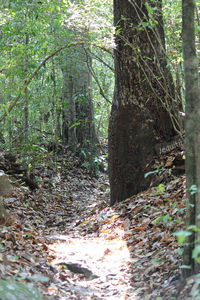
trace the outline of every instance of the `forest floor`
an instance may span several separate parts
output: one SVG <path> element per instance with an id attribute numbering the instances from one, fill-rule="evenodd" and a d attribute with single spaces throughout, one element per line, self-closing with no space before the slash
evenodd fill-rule
<path id="1" fill-rule="evenodd" d="M 182 294 L 183 287 L 180 283 L 180 247 L 177 242 L 177 237 L 171 235 L 182 228 L 184 220 L 185 209 L 184 196 L 184 176 L 176 177 L 168 183 L 159 185 L 135 196 L 113 207 L 109 207 L 109 185 L 107 175 L 103 173 L 97 177 L 91 178 L 84 169 L 80 168 L 76 159 L 65 156 L 55 156 L 49 153 L 34 173 L 39 180 L 40 188 L 33 193 L 24 185 L 15 183 L 13 193 L 4 201 L 10 215 L 6 226 L 2 226 L 0 230 L 0 275 L 1 279 L 13 278 L 20 282 L 27 284 L 32 284 L 37 287 L 45 300 L 83 299 L 135 300 L 194 299 L 200 299 L 190 297 L 186 289 Z M 11 298 L 15 300 L 23 300 L 24 298 Z"/>

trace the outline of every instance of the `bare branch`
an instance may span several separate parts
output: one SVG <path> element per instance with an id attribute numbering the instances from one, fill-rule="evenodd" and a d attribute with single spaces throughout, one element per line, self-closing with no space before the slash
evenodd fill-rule
<path id="1" fill-rule="evenodd" d="M 98 86 L 100 95 L 110 104 L 112 104 L 112 103 L 106 96 L 102 88 L 97 76 L 96 75 L 96 74 L 89 59 L 87 59 L 87 65 L 90 72 Z M 86 50 L 85 49 L 86 55 L 88 58 L 88 54 Z"/>
<path id="2" fill-rule="evenodd" d="M 8 108 L 3 114 L 0 119 L 0 122 L 4 121 L 6 117 L 12 110 L 15 106 L 19 100 L 22 94 L 24 94 L 27 90 L 28 87 L 31 82 L 39 72 L 41 69 L 46 63 L 49 60 L 56 55 L 61 51 L 65 49 L 70 48 L 74 46 L 80 45 L 84 45 L 84 42 L 80 41 L 81 42 L 73 42 L 63 46 L 58 49 L 46 57 L 35 70 L 29 78 L 24 81 L 24 84 L 20 91 L 18 95 L 11 103 Z"/>
<path id="3" fill-rule="evenodd" d="M 114 68 L 112 67 L 108 64 L 102 59 L 97 55 L 91 51 L 89 51 L 94 58 L 99 61 L 108 68 L 114 73 Z"/>

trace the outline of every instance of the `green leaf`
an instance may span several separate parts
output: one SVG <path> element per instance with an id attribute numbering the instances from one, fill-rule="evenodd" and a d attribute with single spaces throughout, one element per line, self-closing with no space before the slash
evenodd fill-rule
<path id="1" fill-rule="evenodd" d="M 156 174 L 160 171 L 156 170 L 155 170 L 148 172 L 144 174 L 144 178 L 146 178 L 150 175 L 152 174 Z"/>
<path id="2" fill-rule="evenodd" d="M 81 122 L 82 121 L 77 121 L 75 122 L 70 124 L 69 129 L 71 129 L 75 127 L 80 126 Z"/>
<path id="3" fill-rule="evenodd" d="M 145 5 L 148 12 L 149 16 L 152 16 L 154 11 L 152 7 L 147 3 L 149 2 L 146 2 Z"/>
<path id="4" fill-rule="evenodd" d="M 191 269 L 191 266 L 187 265 L 181 265 L 180 268 L 183 269 Z"/>
<path id="5" fill-rule="evenodd" d="M 183 255 L 184 251 L 184 249 L 183 248 L 179 248 L 178 251 L 178 255 L 181 256 Z"/>
<path id="6" fill-rule="evenodd" d="M 172 220 L 172 217 L 168 216 L 170 215 L 167 215 L 159 217 L 153 221 L 152 220 L 152 224 L 156 224 L 160 222 L 162 222 L 166 223 Z"/>
<path id="7" fill-rule="evenodd" d="M 195 247 L 192 253 L 192 258 L 199 261 L 197 262 L 200 262 L 200 256 L 199 258 L 200 252 L 200 245 L 199 245 Z"/>
<path id="8" fill-rule="evenodd" d="M 15 261 L 19 259 L 19 256 L 15 255 L 8 257 L 8 261 L 12 261 L 10 262 Z"/>
<path id="9" fill-rule="evenodd" d="M 187 229 L 193 231 L 197 232 L 200 231 L 200 227 L 199 229 L 196 225 L 191 225 L 187 227 Z"/>
<path id="10" fill-rule="evenodd" d="M 189 190 L 191 194 L 192 195 L 197 193 L 197 189 L 198 190 L 196 185 L 191 185 L 191 188 L 190 186 Z"/>
<path id="11" fill-rule="evenodd" d="M 193 234 L 191 232 L 182 230 L 183 231 L 180 231 L 173 233 L 173 235 L 178 237 L 178 243 L 180 244 L 184 243 L 187 237 Z"/>
<path id="12" fill-rule="evenodd" d="M 179 231 L 172 234 L 175 236 L 185 236 L 186 237 L 191 235 L 192 233 L 191 232 L 182 230 L 183 231 Z"/>
<path id="13" fill-rule="evenodd" d="M 160 265 L 162 262 L 160 259 L 154 258 L 152 260 L 151 258 L 151 263 L 154 265 Z"/>
<path id="14" fill-rule="evenodd" d="M 170 198 L 166 198 L 162 200 L 165 202 L 169 202 L 173 200 Z"/>
<path id="15" fill-rule="evenodd" d="M 164 193 L 166 188 L 164 184 L 159 184 L 156 188 L 157 190 L 163 193 Z"/>

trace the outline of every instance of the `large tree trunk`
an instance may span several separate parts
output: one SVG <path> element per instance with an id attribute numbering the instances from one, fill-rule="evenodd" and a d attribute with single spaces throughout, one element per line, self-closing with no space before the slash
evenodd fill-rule
<path id="1" fill-rule="evenodd" d="M 145 179 L 144 176 L 146 166 L 151 160 L 154 154 L 154 146 L 160 141 L 168 141 L 181 130 L 177 118 L 178 105 L 175 100 L 175 93 L 172 78 L 167 66 L 166 62 L 161 0 L 148 2 L 141 0 L 134 1 L 122 0 L 114 0 L 114 22 L 116 30 L 115 69 L 116 74 L 115 87 L 115 91 L 109 126 L 109 174 L 111 189 L 111 205 L 143 190 L 149 186 L 149 178 Z M 150 4 L 153 10 L 149 8 Z M 153 15 L 149 16 L 151 11 Z"/>
<path id="2" fill-rule="evenodd" d="M 195 2 L 194 0 L 182 0 L 183 16 L 183 43 L 184 63 L 185 81 L 186 103 L 185 145 L 186 157 L 187 198 L 189 201 L 188 205 L 189 211 L 188 209 L 187 225 L 195 225 L 198 230 L 200 229 L 200 92 L 198 70 L 198 60 L 196 55 L 195 42 L 195 26 L 194 22 Z M 200 264 L 193 258 L 193 251 L 196 246 L 200 247 L 200 231 L 192 231 L 188 239 L 184 249 L 184 265 L 190 266 L 190 269 L 183 269 L 183 276 L 186 277 L 192 274 L 200 272 Z M 191 191 L 193 186 L 197 190 L 192 192 Z"/>

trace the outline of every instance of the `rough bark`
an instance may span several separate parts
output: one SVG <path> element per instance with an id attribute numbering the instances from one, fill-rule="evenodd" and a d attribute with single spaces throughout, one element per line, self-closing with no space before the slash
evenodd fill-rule
<path id="1" fill-rule="evenodd" d="M 114 0 L 114 24 L 116 28 L 115 71 L 116 76 L 115 83 L 115 90 L 109 126 L 109 175 L 111 187 L 111 205 L 143 190 L 149 186 L 149 178 L 145 179 L 144 176 L 146 166 L 153 157 L 155 144 L 159 141 L 169 141 L 176 134 L 181 131 L 177 118 L 178 104 L 175 100 L 175 92 L 171 74 L 167 68 L 162 17 L 161 1 L 148 1 L 149 5 L 154 8 L 153 15 L 149 16 L 146 1 L 140 0 L 135 1 L 119 0 Z"/>
<path id="2" fill-rule="evenodd" d="M 187 185 L 186 183 L 187 190 L 188 208 L 187 225 L 195 225 L 199 230 L 200 226 L 200 149 L 200 124 L 199 120 L 200 116 L 200 92 L 198 70 L 198 60 L 196 55 L 195 42 L 195 25 L 194 21 L 195 9 L 195 0 L 182 0 L 183 22 L 183 45 L 184 63 L 185 83 L 186 105 L 185 141 L 186 161 L 186 171 Z M 183 269 L 183 276 L 186 277 L 200 272 L 200 265 L 192 258 L 192 254 L 195 247 L 200 245 L 200 232 L 197 231 L 192 233 L 187 240 L 184 250 L 184 265 L 190 266 L 190 269 Z M 197 192 L 191 195 L 191 187 L 196 185 Z"/>

